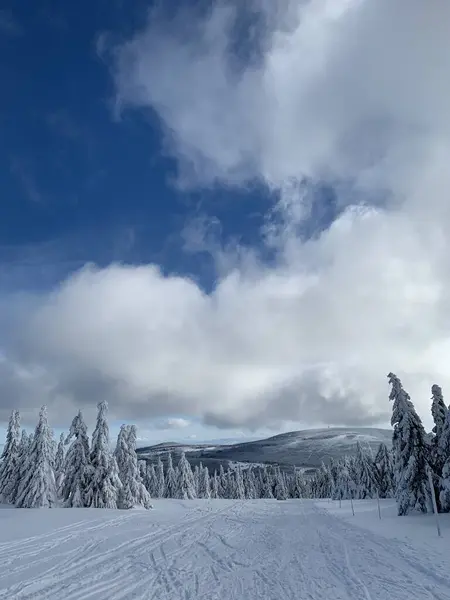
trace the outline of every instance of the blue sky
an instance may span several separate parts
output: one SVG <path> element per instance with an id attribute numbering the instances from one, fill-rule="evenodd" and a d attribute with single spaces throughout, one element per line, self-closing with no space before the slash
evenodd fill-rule
<path id="1" fill-rule="evenodd" d="M 441 358 L 448 339 L 445 301 L 448 280 L 445 201 L 448 142 L 446 68 L 447 12 L 433 17 L 433 44 L 421 25 L 420 0 L 409 2 L 408 13 L 386 1 L 291 0 L 281 6 L 261 0 L 242 5 L 234 0 L 157 3 L 98 0 L 57 6 L 43 0 L 32 5 L 5 4 L 0 11 L 1 82 L 0 207 L 0 418 L 4 423 L 11 408 L 20 408 L 25 426 L 32 426 L 40 405 L 46 402 L 56 430 L 67 427 L 74 411 L 81 407 L 92 424 L 99 399 L 109 400 L 112 422 L 136 421 L 146 440 L 240 438 L 310 426 L 387 424 L 389 417 L 385 373 L 397 370 L 426 414 L 430 385 L 447 382 L 447 369 Z M 413 51 L 408 40 L 418 39 Z"/>
<path id="2" fill-rule="evenodd" d="M 3 133 L 1 185 L 8 200 L 1 205 L 0 234 L 2 255 L 13 267 L 3 274 L 1 285 L 8 290 L 12 286 L 48 286 L 89 260 L 104 266 L 115 260 L 134 263 L 156 262 L 168 271 L 189 272 L 201 278 L 205 286 L 211 286 L 213 273 L 206 257 L 194 257 L 183 250 L 183 230 L 188 220 L 206 216 L 218 218 L 224 243 L 234 235 L 245 241 L 253 241 L 262 222 L 261 192 L 244 192 L 245 204 L 239 197 L 231 204 L 225 199 L 229 192 L 218 190 L 197 190 L 181 193 L 174 184 L 177 167 L 175 159 L 163 155 L 161 135 L 157 117 L 127 112 L 114 121 L 114 87 L 108 68 L 98 54 L 97 43 L 102 32 L 123 37 L 144 18 L 146 6 L 143 2 L 97 2 L 63 7 L 57 12 L 43 1 L 28 7 L 4 8 L 0 42 L 5 56 L 14 57 L 3 62 L 3 80 L 8 82 L 0 100 Z"/>
<path id="3" fill-rule="evenodd" d="M 232 192 L 226 187 L 180 190 L 176 182 L 177 161 L 164 152 L 160 125 L 157 116 L 126 112 L 117 119 L 114 113 L 115 91 L 110 72 L 98 50 L 99 40 L 104 33 L 121 39 L 142 24 L 151 5 L 140 1 L 128 3 L 99 1 L 56 7 L 40 1 L 31 7 L 14 3 L 3 7 L 0 16 L 0 44 L 6 60 L 2 60 L 2 81 L 7 82 L 0 100 L 2 134 L 0 183 L 5 199 L 0 206 L 0 259 L 3 265 L 0 274 L 0 291 L 6 295 L 26 291 L 45 293 L 88 262 L 107 267 L 112 262 L 135 264 L 156 263 L 164 272 L 191 276 L 207 291 L 213 287 L 217 275 L 207 248 L 198 250 L 187 243 L 185 229 L 206 224 L 214 236 L 214 242 L 225 246 L 230 243 L 257 244 L 266 209 L 269 205 L 269 193 L 256 183 Z M 186 434 L 174 432 L 187 438 L 200 435 L 196 426 Z M 212 435 L 206 428 L 203 435 Z"/>

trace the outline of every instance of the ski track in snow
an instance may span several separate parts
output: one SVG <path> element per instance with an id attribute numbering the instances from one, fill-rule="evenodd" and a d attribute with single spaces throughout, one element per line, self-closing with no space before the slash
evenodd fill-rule
<path id="1" fill-rule="evenodd" d="M 48 521 L 47 533 L 0 543 L 0 598 L 11 600 L 129 600 L 134 599 L 157 600 L 417 600 L 450 600 L 450 558 L 444 547 L 423 549 L 402 541 L 385 538 L 330 514 L 311 501 L 281 501 L 160 501 L 152 511 L 78 511 L 85 518 L 51 530 L 51 511 L 35 511 L 36 518 L 43 514 Z M 20 523 L 20 511 L 11 511 L 11 520 Z"/>

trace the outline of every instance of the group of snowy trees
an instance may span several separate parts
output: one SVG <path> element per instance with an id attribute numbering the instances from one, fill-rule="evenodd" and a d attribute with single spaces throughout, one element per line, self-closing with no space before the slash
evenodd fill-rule
<path id="1" fill-rule="evenodd" d="M 434 423 L 432 432 L 427 434 L 410 398 L 395 375 L 391 372 L 388 376 L 391 388 L 393 439 L 392 450 L 382 443 L 374 457 L 357 442 L 355 455 L 324 463 L 311 477 L 294 468 L 291 472 L 284 472 L 277 465 L 258 467 L 238 465 L 212 473 L 200 464 L 193 469 L 183 452 L 176 467 L 169 453 L 166 468 L 160 458 L 156 463 L 138 459 L 136 452 L 136 426 L 122 425 L 117 440 L 115 451 L 111 451 L 106 402 L 99 403 L 96 427 L 90 441 L 81 411 L 74 417 L 67 436 L 62 433 L 58 445 L 48 424 L 46 408 L 42 407 L 34 434 L 29 435 L 20 429 L 20 415 L 16 410 L 12 412 L 7 431 L 6 441 L 0 461 L 0 502 L 22 507 L 51 507 L 55 506 L 109 508 L 151 507 L 151 497 L 189 499 L 198 498 L 265 499 L 310 498 L 356 499 L 396 497 L 399 516 L 416 509 L 425 512 L 432 509 L 429 481 L 431 476 L 439 512 L 450 512 L 450 411 L 445 404 L 441 388 L 433 384 L 431 411 Z"/>
<path id="2" fill-rule="evenodd" d="M 0 464 L 0 502 L 12 504 L 20 508 L 30 508 L 63 506 L 67 507 L 130 508 L 136 506 L 151 508 L 150 496 L 144 485 L 140 474 L 136 452 L 136 426 L 123 425 L 120 431 L 115 452 L 111 452 L 106 401 L 98 405 L 97 423 L 90 442 L 81 410 L 74 418 L 66 439 L 62 433 L 57 445 L 48 422 L 46 407 L 42 407 L 34 434 L 28 435 L 25 430 L 20 431 L 20 416 L 17 410 L 12 412 Z"/>
<path id="3" fill-rule="evenodd" d="M 410 398 L 396 375 L 390 372 L 388 377 L 391 390 L 389 398 L 393 403 L 393 409 L 391 423 L 393 427 L 393 439 L 391 452 L 383 444 L 373 461 L 358 444 L 356 457 L 349 457 L 321 468 L 315 475 L 311 483 L 313 497 L 352 498 L 370 498 L 377 494 L 382 498 L 395 496 L 399 515 L 405 515 L 414 510 L 425 512 L 432 511 L 432 493 L 434 493 L 439 512 L 450 512 L 450 412 L 444 401 L 441 388 L 436 384 L 431 387 L 431 412 L 434 423 L 433 431 L 427 434 Z M 429 486 L 430 475 L 433 489 Z"/>
<path id="4" fill-rule="evenodd" d="M 221 465 L 219 470 L 210 475 L 208 468 L 199 464 L 193 470 L 183 452 L 177 466 L 173 466 L 172 455 L 168 453 L 166 469 L 159 457 L 156 464 L 152 462 L 140 461 L 141 476 L 150 495 L 155 498 L 202 499 L 244 499 L 273 498 L 284 500 L 290 497 L 300 498 L 305 496 L 305 483 L 299 471 L 295 476 L 282 472 L 278 466 L 267 466 L 254 468 L 251 464 L 243 467 L 239 464 L 226 470 Z"/>

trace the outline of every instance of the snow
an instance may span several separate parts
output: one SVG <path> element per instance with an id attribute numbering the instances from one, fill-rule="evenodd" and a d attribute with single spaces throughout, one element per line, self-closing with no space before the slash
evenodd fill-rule
<path id="1" fill-rule="evenodd" d="M 312 501 L 154 500 L 154 510 L 71 509 L 29 510 L 8 509 L 0 510 L 0 599 L 107 600 L 254 600 L 263 598 L 280 600 L 450 600 L 450 515 L 442 516 L 443 538 L 437 538 L 432 515 L 396 517 L 394 501 L 382 501 L 382 518 L 379 522 L 375 501 L 355 501 L 355 518 L 347 502 Z"/>

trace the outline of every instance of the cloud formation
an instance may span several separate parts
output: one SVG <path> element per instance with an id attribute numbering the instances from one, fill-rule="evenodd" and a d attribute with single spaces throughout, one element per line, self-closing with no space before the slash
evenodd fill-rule
<path id="1" fill-rule="evenodd" d="M 277 195 L 283 223 L 269 229 L 277 250 L 275 265 L 264 265 L 253 251 L 243 252 L 228 265 L 210 296 L 189 279 L 162 275 L 156 266 L 130 267 L 114 265 L 106 269 L 85 268 L 48 296 L 35 299 L 33 309 L 21 314 L 22 332 L 9 335 L 8 365 L 28 365 L 20 382 L 34 382 L 56 405 L 90 404 L 105 396 L 118 418 L 162 417 L 183 414 L 202 418 L 206 424 L 222 427 L 267 427 L 289 422 L 366 425 L 386 421 L 390 410 L 385 373 L 396 371 L 427 421 L 431 383 L 437 382 L 450 391 L 447 352 L 450 346 L 449 296 L 450 292 L 449 204 L 445 198 L 450 185 L 450 97 L 448 40 L 450 32 L 450 6 L 436 0 L 426 4 L 421 0 L 286 0 L 275 13 L 272 4 L 254 1 L 255 11 L 264 16 L 265 30 L 257 32 L 258 52 L 245 58 L 235 51 L 235 33 L 242 17 L 237 4 L 218 2 L 208 14 L 184 14 L 169 21 L 153 15 L 143 30 L 114 51 L 114 72 L 119 108 L 155 110 L 164 128 L 167 149 L 179 162 L 181 184 L 193 186 L 221 184 L 243 186 L 256 177 Z M 298 192 L 304 179 L 334 183 L 345 211 L 323 233 L 306 241 L 297 237 L 294 225 L 305 217 L 304 196 Z"/>

